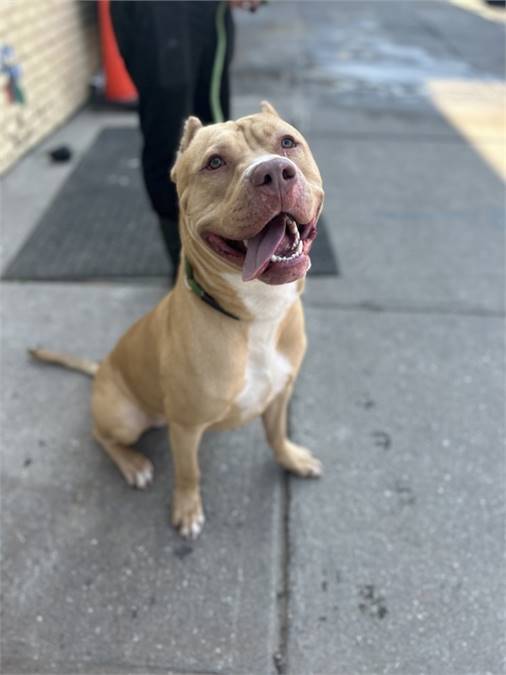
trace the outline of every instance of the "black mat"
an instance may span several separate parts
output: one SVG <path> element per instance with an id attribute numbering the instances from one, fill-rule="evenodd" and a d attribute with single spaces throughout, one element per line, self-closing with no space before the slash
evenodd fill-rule
<path id="1" fill-rule="evenodd" d="M 141 277 L 169 277 L 172 268 L 166 257 L 156 218 L 151 210 L 144 192 L 139 164 L 140 140 L 139 132 L 134 128 L 119 127 L 102 130 L 91 147 L 69 177 L 28 239 L 2 276 L 6 280 L 84 280 Z M 325 227 L 321 227 L 313 249 L 311 275 L 337 275 L 337 265 Z"/>

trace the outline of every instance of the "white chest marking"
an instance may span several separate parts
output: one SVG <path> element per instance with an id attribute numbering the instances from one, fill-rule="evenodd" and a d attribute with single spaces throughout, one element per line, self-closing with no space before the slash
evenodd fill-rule
<path id="1" fill-rule="evenodd" d="M 260 322 L 255 322 L 251 328 L 248 340 L 248 358 L 245 373 L 245 384 L 236 401 L 237 405 L 246 413 L 253 413 L 259 411 L 283 389 L 286 384 L 291 370 L 291 366 L 286 357 L 276 350 L 275 341 L 277 324 L 265 326 Z"/>
<path id="2" fill-rule="evenodd" d="M 259 281 L 243 282 L 238 275 L 227 274 L 226 279 L 236 289 L 247 308 L 256 318 L 252 321 L 248 337 L 248 354 L 244 376 L 245 380 L 243 388 L 235 402 L 245 415 L 259 414 L 265 407 L 285 386 L 292 369 L 291 365 L 286 357 L 276 349 L 279 325 L 297 297 L 296 282 L 279 286 L 270 286 Z"/>

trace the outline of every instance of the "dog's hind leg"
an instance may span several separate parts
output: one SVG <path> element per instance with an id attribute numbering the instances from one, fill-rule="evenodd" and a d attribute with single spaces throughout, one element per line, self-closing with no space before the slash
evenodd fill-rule
<path id="1" fill-rule="evenodd" d="M 149 459 L 140 453 L 127 446 L 118 443 L 104 437 L 95 429 L 93 435 L 116 465 L 129 485 L 142 489 L 152 482 L 153 478 L 153 466 Z"/>
<path id="2" fill-rule="evenodd" d="M 322 470 L 321 463 L 309 450 L 290 441 L 287 437 L 287 413 L 289 400 L 292 392 L 292 386 L 288 385 L 269 405 L 263 413 L 262 418 L 267 439 L 274 452 L 276 461 L 287 470 L 301 477 L 320 477 Z"/>
<path id="3" fill-rule="evenodd" d="M 93 434 L 96 439 L 116 465 L 129 485 L 139 488 L 145 488 L 153 479 L 153 466 L 149 459 L 129 446 L 133 445 L 144 431 L 152 426 L 152 422 L 124 393 L 111 378 L 100 378 L 100 372 L 94 383 L 92 399 L 92 411 L 94 423 Z"/>

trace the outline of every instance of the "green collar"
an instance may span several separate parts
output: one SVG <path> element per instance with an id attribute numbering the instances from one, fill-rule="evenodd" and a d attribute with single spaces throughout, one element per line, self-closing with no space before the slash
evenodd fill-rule
<path id="1" fill-rule="evenodd" d="M 200 286 L 196 280 L 193 273 L 193 269 L 188 259 L 185 257 L 184 261 L 186 281 L 191 291 L 201 298 L 205 302 L 212 307 L 223 314 L 235 320 L 240 320 L 240 318 L 224 309 L 221 305 Z"/>

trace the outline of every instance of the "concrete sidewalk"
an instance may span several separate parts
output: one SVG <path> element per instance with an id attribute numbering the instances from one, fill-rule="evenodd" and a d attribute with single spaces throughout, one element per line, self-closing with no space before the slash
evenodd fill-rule
<path id="1" fill-rule="evenodd" d="M 504 671 L 504 186 L 498 176 L 436 109 L 427 94 L 427 81 L 457 78 L 488 83 L 504 76 L 502 26 L 445 3 L 384 3 L 272 3 L 253 16 L 238 16 L 235 114 L 256 111 L 259 99 L 268 98 L 307 135 L 323 173 L 327 195 L 326 218 L 343 276 L 308 281 L 305 302 L 309 349 L 292 406 L 290 422 L 293 438 L 310 446 L 325 464 L 323 480 L 307 482 L 288 477 L 273 463 L 259 423 L 232 433 L 207 435 L 201 453 L 207 523 L 197 543 L 183 542 L 167 524 L 172 469 L 164 430 L 148 433 L 140 445 L 155 465 L 155 483 L 146 493 L 130 490 L 90 435 L 89 382 L 81 376 L 30 364 L 24 348 L 38 343 L 100 358 L 131 323 L 166 293 L 166 284 L 108 284 L 4 283 L 2 289 L 2 535 L 2 673 L 197 673 L 325 675 L 396 673 L 403 675 L 498 675 Z M 60 141 L 70 142 L 80 157 L 104 125 L 135 124 L 135 116 L 84 111 L 24 160 L 2 181 L 3 265 L 14 255 L 74 166 L 48 167 L 44 151 Z M 504 144 L 504 136 L 487 136 L 486 143 Z"/>

